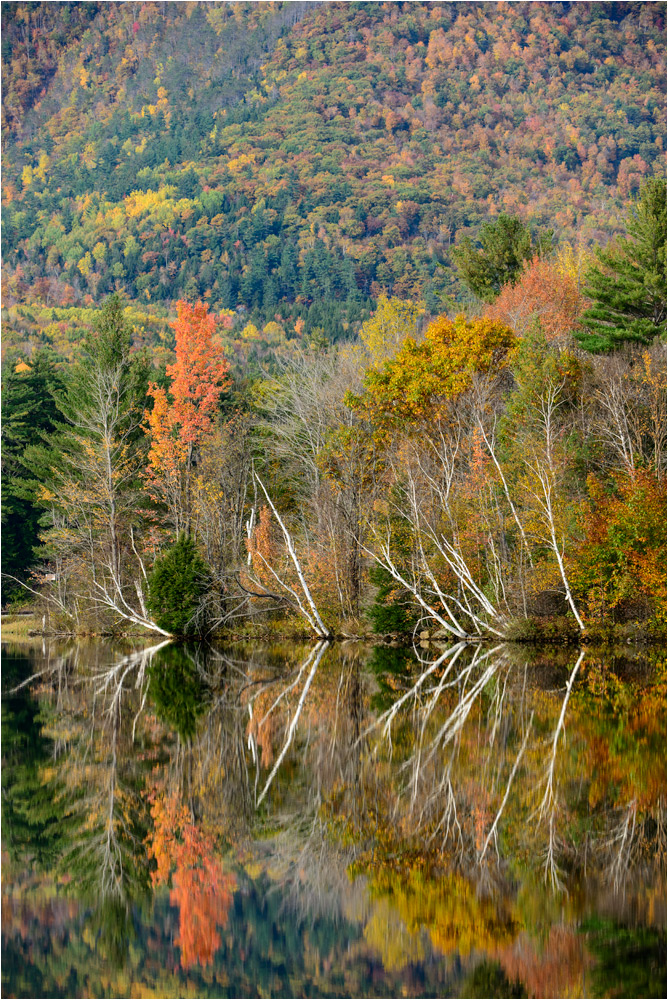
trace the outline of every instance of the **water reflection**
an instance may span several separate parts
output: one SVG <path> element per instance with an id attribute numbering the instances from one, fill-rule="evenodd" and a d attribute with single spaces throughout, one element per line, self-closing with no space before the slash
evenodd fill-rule
<path id="1" fill-rule="evenodd" d="M 260 990 L 361 995 L 428 994 L 561 996 L 575 991 L 597 996 L 630 981 L 637 996 L 650 995 L 663 974 L 665 890 L 665 663 L 654 653 L 612 664 L 584 651 L 538 657 L 514 647 L 458 644 L 415 655 L 403 650 L 322 643 L 313 646 L 240 644 L 230 647 L 180 647 L 167 643 L 136 649 L 93 643 L 4 650 L 3 685 L 3 946 L 6 995 L 60 995 L 21 992 L 33 972 L 53 987 L 54 965 L 77 977 L 106 965 L 154 990 L 168 970 L 173 991 L 181 976 L 198 974 L 197 995 L 209 995 L 207 983 L 236 995 L 258 995 Z M 290 913 L 294 931 L 277 970 L 271 962 L 278 912 Z M 232 955 L 246 953 L 252 927 L 256 963 L 231 980 Z M 325 937 L 315 949 L 309 943 L 316 931 Z M 36 957 L 31 941 L 46 942 Z M 54 925 L 71 932 L 59 938 Z"/>

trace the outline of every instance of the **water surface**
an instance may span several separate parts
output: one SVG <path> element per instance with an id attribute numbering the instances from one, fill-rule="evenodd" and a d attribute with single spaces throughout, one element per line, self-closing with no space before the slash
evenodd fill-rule
<path id="1" fill-rule="evenodd" d="M 530 651 L 510 647 L 430 646 L 412 651 L 359 645 L 241 644 L 217 647 L 38 641 L 36 645 L 3 645 L 2 980 L 6 997 L 235 996 L 665 996 L 665 659 L 653 651 L 619 658 L 590 651 Z"/>

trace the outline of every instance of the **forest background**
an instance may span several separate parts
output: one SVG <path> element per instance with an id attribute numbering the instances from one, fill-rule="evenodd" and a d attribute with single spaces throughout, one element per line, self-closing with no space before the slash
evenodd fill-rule
<path id="1" fill-rule="evenodd" d="M 50 628 L 103 631 L 147 627 L 178 634 L 292 617 L 314 633 L 429 633 L 529 637 L 620 629 L 660 632 L 665 618 L 665 5 L 652 3 L 512 4 L 114 4 L 3 4 L 3 563 L 6 600 L 28 589 L 43 595 Z"/>

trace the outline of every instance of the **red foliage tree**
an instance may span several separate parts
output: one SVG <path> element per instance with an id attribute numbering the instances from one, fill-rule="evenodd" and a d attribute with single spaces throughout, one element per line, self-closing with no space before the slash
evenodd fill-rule
<path id="1" fill-rule="evenodd" d="M 158 796 L 154 802 L 151 811 L 154 822 L 154 831 L 149 847 L 149 855 L 156 860 L 157 869 L 152 876 L 154 885 L 166 884 L 171 880 L 170 902 L 179 909 L 179 935 L 175 942 L 181 949 L 181 964 L 184 969 L 196 964 L 203 966 L 210 964 L 221 941 L 217 928 L 226 926 L 236 881 L 234 875 L 224 872 L 221 864 L 214 856 L 214 841 L 192 822 L 184 805 L 179 805 L 175 796 Z"/>
<path id="2" fill-rule="evenodd" d="M 566 337 L 579 326 L 579 317 L 586 303 L 575 279 L 569 275 L 561 273 L 550 260 L 536 258 L 526 265 L 519 280 L 514 285 L 506 284 L 497 299 L 485 309 L 485 315 L 498 322 L 507 325 L 519 336 L 524 336 L 537 321 L 548 340 L 558 340 Z"/>
<path id="3" fill-rule="evenodd" d="M 164 388 L 151 384 L 148 391 L 154 402 L 153 408 L 146 415 L 151 441 L 148 478 L 154 489 L 154 498 L 167 501 L 176 531 L 189 529 L 190 511 L 191 473 L 195 448 L 211 430 L 220 398 L 228 386 L 229 363 L 223 356 L 222 348 L 213 341 L 217 322 L 206 304 L 200 302 L 193 306 L 180 300 L 177 304 L 177 319 L 172 325 L 176 335 L 176 362 L 167 366 L 166 372 L 171 381 L 169 398 Z"/>

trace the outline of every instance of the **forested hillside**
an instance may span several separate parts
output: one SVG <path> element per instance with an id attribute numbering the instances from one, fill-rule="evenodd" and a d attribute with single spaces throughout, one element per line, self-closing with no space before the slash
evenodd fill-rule
<path id="1" fill-rule="evenodd" d="M 625 209 L 644 179 L 662 172 L 665 130 L 665 5 L 658 3 L 489 4 L 245 3 L 7 3 L 2 6 L 3 108 L 3 212 L 4 305 L 56 307 L 46 323 L 33 312 L 5 314 L 5 346 L 24 345 L 26 328 L 38 343 L 49 323 L 68 323 L 57 307 L 92 307 L 115 289 L 164 319 L 176 299 L 205 299 L 215 311 L 249 310 L 256 326 L 277 320 L 288 337 L 320 331 L 331 340 L 347 336 L 368 314 L 381 293 L 422 301 L 433 314 L 463 293 L 453 270 L 452 246 L 503 211 L 554 230 L 556 238 L 602 243 L 622 229 Z"/>

